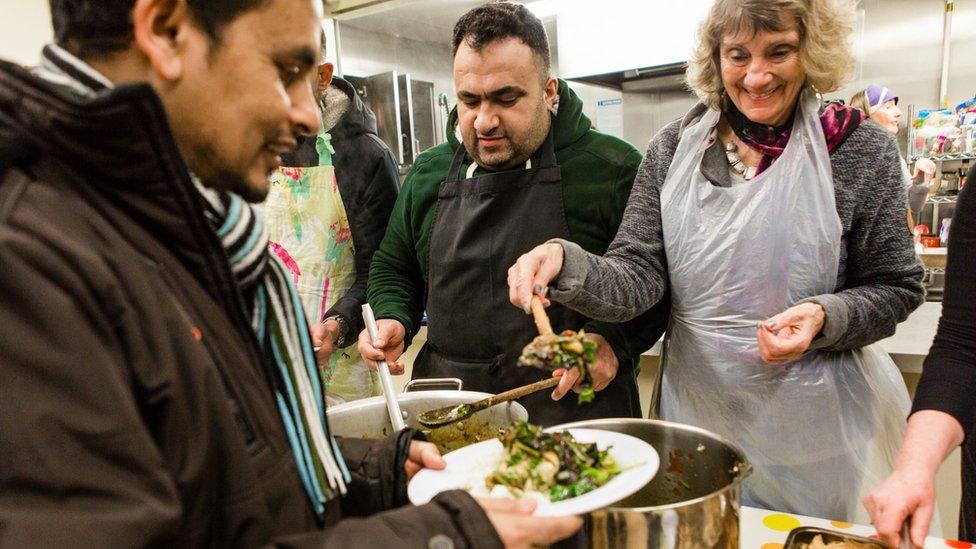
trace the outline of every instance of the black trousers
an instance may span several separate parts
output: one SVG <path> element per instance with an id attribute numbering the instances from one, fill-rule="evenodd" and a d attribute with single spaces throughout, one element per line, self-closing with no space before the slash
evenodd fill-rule
<path id="1" fill-rule="evenodd" d="M 960 510 L 958 539 L 971 542 L 976 542 L 976 442 L 971 438 L 962 446 L 961 457 L 961 474 L 962 490 Z"/>

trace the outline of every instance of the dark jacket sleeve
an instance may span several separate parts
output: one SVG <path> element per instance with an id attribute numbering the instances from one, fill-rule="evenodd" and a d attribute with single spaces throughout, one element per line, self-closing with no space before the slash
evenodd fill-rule
<path id="1" fill-rule="evenodd" d="M 972 437 L 976 424 L 976 278 L 976 189 L 968 185 L 960 194 L 951 226 L 942 313 L 934 344 L 926 360 L 914 401 L 913 412 L 930 409 L 945 412 L 958 420 L 968 438 Z M 976 181 L 976 165 L 969 173 L 969 181 Z"/>
<path id="2" fill-rule="evenodd" d="M 483 510 L 471 496 L 461 491 L 446 492 L 435 497 L 430 503 L 420 506 L 406 506 L 406 481 L 404 469 L 410 441 L 421 436 L 414 429 L 406 429 L 381 440 L 349 439 L 337 439 L 346 465 L 352 477 L 348 492 L 341 502 L 343 519 L 335 525 L 327 528 L 324 533 L 324 547 L 359 547 L 366 542 L 375 547 L 429 547 L 432 539 L 440 537 L 451 542 L 455 548 L 488 548 L 503 547 L 501 541 Z M 323 536 L 316 533 L 308 533 L 276 541 L 275 547 L 323 547 Z"/>
<path id="3" fill-rule="evenodd" d="M 293 536 L 276 541 L 273 547 L 295 549 L 331 547 L 373 547 L 377 548 L 396 547 L 453 547 L 457 549 L 501 549 L 503 544 L 483 510 L 469 494 L 461 491 L 452 491 L 439 494 L 427 504 L 415 507 L 408 506 L 378 514 L 367 518 L 351 518 L 343 520 L 319 533 Z"/>
<path id="4" fill-rule="evenodd" d="M 79 275 L 70 263 L 87 261 L 85 257 L 67 257 L 0 224 L 0 379 L 0 545 L 15 547 L 142 547 L 170 545 L 180 526 L 181 508 L 176 482 L 166 473 L 162 457 L 140 413 L 126 368 L 126 357 L 116 336 L 122 328 L 105 300 L 97 299 L 93 281 Z"/>
<path id="5" fill-rule="evenodd" d="M 336 157 L 336 167 L 340 190 L 350 224 L 355 254 L 356 280 L 345 294 L 323 315 L 323 319 L 340 314 L 349 326 L 349 334 L 346 338 L 347 346 L 356 341 L 356 336 L 363 328 L 361 308 L 366 301 L 368 276 L 372 258 L 384 236 L 397 195 L 399 183 L 397 166 L 389 150 L 371 136 L 364 134 L 357 139 L 360 146 L 353 148 L 359 155 Z M 372 161 L 363 163 L 363 157 Z"/>
<path id="6" fill-rule="evenodd" d="M 410 441 L 421 438 L 418 431 L 408 428 L 380 440 L 344 438 L 337 438 L 341 454 L 353 480 L 347 486 L 348 492 L 342 500 L 343 516 L 366 516 L 377 512 L 396 508 L 407 503 L 404 465 L 408 456 Z"/>
<path id="7" fill-rule="evenodd" d="M 119 323 L 91 288 L 91 281 L 82 277 L 57 254 L 34 241 L 10 244 L 11 236 L 0 229 L 0 324 L 0 449 L 0 543 L 9 547 L 152 547 L 173 545 L 183 521 L 178 485 L 168 472 L 134 398 L 125 353 L 118 342 Z M 312 531 L 276 540 L 270 544 L 281 547 L 359 547 L 365 541 L 376 547 L 426 547 L 431 538 L 443 535 L 459 548 L 503 546 L 486 515 L 474 499 L 462 492 L 449 492 L 420 507 L 406 507 L 365 518 L 349 518 L 321 531 Z M 401 438 L 392 437 L 371 451 L 364 445 L 342 445 L 349 453 L 353 476 L 352 491 L 361 504 L 370 504 L 362 483 L 380 469 L 403 463 Z M 392 501 L 392 493 L 380 491 L 379 500 Z"/>
<path id="8" fill-rule="evenodd" d="M 453 545 L 442 542 L 441 546 L 452 546 L 458 549 L 477 548 L 492 549 L 504 547 L 501 540 L 484 511 L 470 495 L 465 492 L 456 490 L 439 494 L 430 503 L 415 507 L 405 507 L 366 518 L 343 520 L 335 526 L 326 530 L 325 542 L 327 547 L 353 547 L 362 546 L 365 540 L 372 547 L 429 547 L 438 545 L 430 542 L 438 537 L 449 539 Z"/>

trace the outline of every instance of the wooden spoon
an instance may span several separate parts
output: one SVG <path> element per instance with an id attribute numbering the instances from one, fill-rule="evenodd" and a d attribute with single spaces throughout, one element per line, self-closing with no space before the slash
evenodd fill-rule
<path id="1" fill-rule="evenodd" d="M 537 329 L 540 335 L 545 336 L 554 334 L 552 327 L 544 306 L 539 296 L 537 295 L 533 295 L 530 304 L 530 306 Z"/>

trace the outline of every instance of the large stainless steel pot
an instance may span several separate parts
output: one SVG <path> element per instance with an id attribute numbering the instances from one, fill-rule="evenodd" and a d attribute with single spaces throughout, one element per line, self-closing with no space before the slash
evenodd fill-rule
<path id="1" fill-rule="evenodd" d="M 577 538 L 559 546 L 606 548 L 667 548 L 672 549 L 739 548 L 740 482 L 751 473 L 751 467 L 737 446 L 706 430 L 666 421 L 635 419 L 599 419 L 566 424 L 560 427 L 603 429 L 633 435 L 651 444 L 660 453 L 661 467 L 654 479 L 637 493 L 607 508 L 590 513 L 585 518 L 585 526 Z"/>
<path id="2" fill-rule="evenodd" d="M 461 390 L 462 382 L 458 379 L 418 379 L 410 382 L 397 398 L 407 426 L 423 430 L 417 420 L 418 415 L 429 410 L 449 405 L 474 402 L 492 395 L 488 393 Z M 334 435 L 360 438 L 383 438 L 392 432 L 392 425 L 389 418 L 384 397 L 378 396 L 345 403 L 327 409 L 330 430 Z M 486 428 L 504 428 L 519 420 L 528 420 L 528 414 L 525 407 L 515 401 L 496 405 L 472 415 L 461 426 L 462 434 L 482 431 Z M 432 430 L 427 436 L 438 443 L 449 434 L 453 437 L 459 428 L 455 425 Z M 437 389 L 445 386 L 454 388 L 453 390 Z"/>

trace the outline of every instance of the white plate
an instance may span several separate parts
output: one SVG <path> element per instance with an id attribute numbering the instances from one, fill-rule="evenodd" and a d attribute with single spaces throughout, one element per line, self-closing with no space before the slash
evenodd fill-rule
<path id="1" fill-rule="evenodd" d="M 653 447 L 638 438 L 621 433 L 591 429 L 568 429 L 578 442 L 596 443 L 601 450 L 610 447 L 609 452 L 623 471 L 599 488 L 577 497 L 555 502 L 548 501 L 548 497 L 540 494 L 536 498 L 540 502 L 534 514 L 538 516 L 561 516 L 581 514 L 606 507 L 638 491 L 652 479 L 658 470 L 660 461 L 658 454 Z M 463 489 L 471 492 L 473 487 L 483 484 L 486 477 L 500 465 L 504 456 L 504 448 L 499 439 L 492 439 L 461 448 L 445 455 L 446 468 L 441 470 L 423 469 L 414 476 L 408 486 L 408 499 L 416 505 L 424 504 L 440 492 L 456 489 Z"/>

